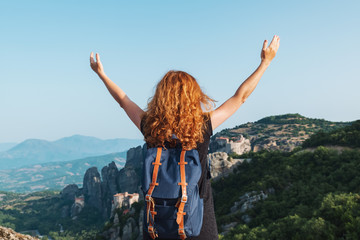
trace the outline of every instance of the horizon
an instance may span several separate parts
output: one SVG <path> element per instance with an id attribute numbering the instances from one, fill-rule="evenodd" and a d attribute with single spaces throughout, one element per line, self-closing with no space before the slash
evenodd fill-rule
<path id="1" fill-rule="evenodd" d="M 256 121 L 264 117 L 295 112 L 307 117 L 336 122 L 348 122 L 360 119 L 360 112 L 357 105 L 360 100 L 357 68 L 360 51 L 358 47 L 360 17 L 358 13 L 360 2 L 355 0 L 343 2 L 331 0 L 325 3 L 309 1 L 295 2 L 276 2 L 267 5 L 262 2 L 245 2 L 232 1 L 219 3 L 214 1 L 151 2 L 139 1 L 135 3 L 112 1 L 94 2 L 76 1 L 49 2 L 43 0 L 35 2 L 22 1 L 4 1 L 0 3 L 2 25 L 0 43 L 3 47 L 0 65 L 3 74 L 0 83 L 0 99 L 2 111 L 0 126 L 0 143 L 18 143 L 30 138 L 51 141 L 76 134 L 104 139 L 122 138 L 141 139 L 142 135 L 111 96 L 102 82 L 90 69 L 89 56 L 91 51 L 100 53 L 106 74 L 129 95 L 141 108 L 145 108 L 147 100 L 152 96 L 156 82 L 170 69 L 182 69 L 195 77 L 206 94 L 217 100 L 218 107 L 231 96 L 240 85 L 256 68 L 260 62 L 260 52 L 264 39 L 270 41 L 274 35 L 280 36 L 280 47 L 277 55 L 253 92 L 240 109 L 213 133 L 245 123 Z"/>
<path id="2" fill-rule="evenodd" d="M 94 138 L 102 140 L 124 139 L 129 140 L 140 140 L 144 141 L 143 138 L 125 138 L 121 137 L 113 138 L 102 138 L 94 136 L 78 134 L 73 134 L 69 136 L 65 136 L 55 139 L 51 140 L 47 139 L 33 138 L 29 138 L 22 140 L 24 141 L 16 142 L 0 142 L 0 144 L 19 144 L 25 141 L 30 140 L 44 140 L 50 142 L 52 142 L 57 141 L 61 139 L 66 138 L 77 136 L 85 137 Z M 310 118 L 299 113 L 286 113 L 282 114 L 276 115 L 271 115 L 263 117 L 253 122 L 256 122 L 264 118 L 272 116 L 279 116 L 289 114 L 299 114 L 304 117 L 310 119 L 315 119 L 333 122 L 340 123 L 344 123 L 355 122 L 356 120 L 360 120 L 360 119 L 358 119 L 351 121 L 331 121 L 326 119 L 316 118 Z M 250 122 L 248 122 L 237 125 L 232 126 L 234 127 L 230 127 L 230 128 L 234 128 L 237 126 L 248 123 Z M 219 129 L 217 132 L 224 130 L 225 129 Z"/>

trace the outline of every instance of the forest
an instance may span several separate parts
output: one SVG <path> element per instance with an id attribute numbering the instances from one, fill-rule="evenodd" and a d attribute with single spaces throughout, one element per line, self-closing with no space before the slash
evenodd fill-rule
<path id="1" fill-rule="evenodd" d="M 212 184 L 215 194 L 214 198 L 217 220 L 220 232 L 224 230 L 224 226 L 229 223 L 235 223 L 233 228 L 220 239 L 360 239 L 360 152 L 359 148 L 360 138 L 360 120 L 349 126 L 331 131 L 326 133 L 322 131 L 311 136 L 303 145 L 290 152 L 271 151 L 251 152 L 236 157 L 253 159 L 249 163 L 245 161 L 230 176 Z M 244 194 L 253 191 L 268 193 L 267 198 L 255 203 L 253 207 L 245 212 L 239 211 L 230 211 L 231 207 Z M 244 215 L 250 220 L 247 224 L 244 220 Z"/>

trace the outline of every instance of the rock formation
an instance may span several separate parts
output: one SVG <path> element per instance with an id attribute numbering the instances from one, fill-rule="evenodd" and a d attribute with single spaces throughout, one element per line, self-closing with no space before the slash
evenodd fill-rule
<path id="1" fill-rule="evenodd" d="M 245 159 L 233 159 L 229 157 L 227 153 L 223 152 L 214 152 L 216 153 L 212 153 L 208 154 L 208 155 L 210 162 L 210 167 L 211 175 L 214 180 L 218 179 L 221 176 L 226 176 L 234 170 L 236 166 L 237 166 L 242 163 Z M 246 161 L 250 161 L 250 159 L 246 159 Z"/>
<path id="2" fill-rule="evenodd" d="M 68 185 L 62 190 L 60 194 L 62 199 L 70 201 L 73 201 L 75 197 L 79 190 L 78 186 L 75 184 L 70 184 Z"/>
<path id="3" fill-rule="evenodd" d="M 61 193 L 61 198 L 72 202 L 72 205 L 64 206 L 62 210 L 62 216 L 65 217 L 71 216 L 72 218 L 76 218 L 76 215 L 80 213 L 84 206 L 94 207 L 99 210 L 104 219 L 108 219 L 110 217 L 112 208 L 113 196 L 118 193 L 123 193 L 127 192 L 132 193 L 139 193 L 141 197 L 142 195 L 140 188 L 143 163 L 143 157 L 146 146 L 143 147 L 139 146 L 138 147 L 129 149 L 127 153 L 127 159 L 124 168 L 119 171 L 115 163 L 113 162 L 102 168 L 101 173 L 101 177 L 96 167 L 92 167 L 87 170 L 84 176 L 83 183 L 83 188 L 78 188 L 76 184 L 71 184 L 65 187 Z M 84 204 L 81 203 L 78 198 L 82 196 L 84 197 Z"/>
<path id="4" fill-rule="evenodd" d="M 7 228 L 0 226 L 0 239 L 3 240 L 38 240 L 38 238 L 32 237 L 28 235 L 24 235 L 16 232 L 13 230 L 9 228 Z"/>
<path id="5" fill-rule="evenodd" d="M 122 240 L 131 240 L 132 238 L 132 236 L 138 236 L 139 234 L 139 229 L 138 225 L 134 219 L 135 218 L 129 217 L 131 218 L 128 218 L 124 227 L 123 228 Z"/>
<path id="6" fill-rule="evenodd" d="M 101 180 L 100 175 L 96 167 L 92 167 L 87 170 L 84 177 L 83 184 L 83 191 L 82 189 L 85 199 L 85 204 L 96 208 L 100 211 L 102 211 L 103 207 L 102 201 L 102 197 Z"/>
<path id="7" fill-rule="evenodd" d="M 103 202 L 102 203 L 103 207 L 102 212 L 103 210 L 103 215 L 105 218 L 110 216 L 112 201 L 113 197 L 117 192 L 118 194 L 118 188 L 116 180 L 119 172 L 114 162 L 112 162 L 107 166 L 103 167 L 101 171 L 102 179 L 101 185 L 102 193 L 102 198 Z"/>
<path id="8" fill-rule="evenodd" d="M 76 219 L 77 215 L 81 212 L 84 207 L 84 197 L 82 196 L 78 197 L 75 197 L 75 201 L 72 206 L 71 209 L 71 210 L 70 214 L 71 218 Z"/>
<path id="9" fill-rule="evenodd" d="M 259 193 L 256 191 L 247 192 L 239 198 L 240 201 L 235 202 L 233 206 L 232 206 L 230 210 L 232 215 L 238 211 L 240 211 L 240 213 L 244 213 L 248 210 L 254 207 L 254 204 L 259 201 L 262 200 L 266 199 L 268 196 L 268 194 L 272 194 L 276 191 L 275 190 L 274 188 L 270 188 L 265 191 L 267 192 L 260 191 Z M 241 218 L 245 223 L 249 223 L 251 220 L 250 216 L 246 214 L 243 214 Z"/>
<path id="10" fill-rule="evenodd" d="M 138 213 L 139 218 L 137 220 L 135 217 L 135 211 L 133 207 L 130 212 L 126 213 L 129 215 L 125 223 L 121 224 L 119 220 L 119 216 L 116 212 L 114 216 L 109 220 L 110 228 L 104 231 L 99 235 L 103 237 L 104 238 L 110 240 L 129 240 L 134 239 L 139 240 L 143 239 L 142 225 L 143 217 L 143 209 L 140 210 L 140 213 Z"/>
<path id="11" fill-rule="evenodd" d="M 132 200 L 137 201 L 142 199 L 142 191 L 140 190 L 141 178 L 143 167 L 143 160 L 146 149 L 146 145 L 128 149 L 125 167 L 119 171 L 113 161 L 101 169 L 101 177 L 96 167 L 89 168 L 86 172 L 83 181 L 83 188 L 79 188 L 74 184 L 66 186 L 61 193 L 61 198 L 65 200 L 73 200 L 72 205 L 63 207 L 62 215 L 75 219 L 82 209 L 87 206 L 97 208 L 100 212 L 104 220 L 110 220 L 112 226 L 101 234 L 107 239 L 115 240 L 134 239 L 132 238 L 142 239 L 143 213 L 142 209 L 140 213 L 139 219 L 135 219 L 134 210 L 131 206 Z M 215 180 L 221 176 L 225 176 L 232 172 L 238 164 L 240 164 L 245 160 L 250 162 L 250 159 L 231 159 L 226 152 L 216 152 L 208 155 L 211 163 L 211 172 L 212 176 Z M 124 214 L 128 214 L 127 221 L 120 226 L 119 219 Z M 130 211 L 126 210 L 120 214 L 116 209 L 126 206 L 131 207 Z M 134 199 L 130 199 L 129 196 L 134 197 Z"/>
<path id="12" fill-rule="evenodd" d="M 136 192 L 141 193 L 139 187 L 141 183 L 141 177 L 143 166 L 144 151 L 146 150 L 146 146 L 144 145 L 143 147 L 139 146 L 136 148 L 129 149 L 127 153 L 127 158 L 126 163 L 123 169 L 120 170 L 117 181 L 118 186 L 120 187 L 119 192 L 127 192 L 134 193 Z"/>

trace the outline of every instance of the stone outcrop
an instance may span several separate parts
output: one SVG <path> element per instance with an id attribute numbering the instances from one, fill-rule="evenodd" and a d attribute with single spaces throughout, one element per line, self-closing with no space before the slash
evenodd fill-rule
<path id="1" fill-rule="evenodd" d="M 61 213 L 62 217 L 69 217 L 76 218 L 76 215 L 80 213 L 85 206 L 94 207 L 100 211 L 104 219 L 108 219 L 111 215 L 113 202 L 113 196 L 119 193 L 123 193 L 127 192 L 134 193 L 139 193 L 142 197 L 142 193 L 140 189 L 144 152 L 146 148 L 145 144 L 144 147 L 140 146 L 130 149 L 127 153 L 127 159 L 124 168 L 119 171 L 115 163 L 112 162 L 101 169 L 101 176 L 96 167 L 92 167 L 87 170 L 84 176 L 83 183 L 83 188 L 78 188 L 76 184 L 71 184 L 65 187 L 61 193 L 61 198 L 72 202 L 72 205 L 64 206 Z M 82 196 L 84 197 L 84 204 L 81 203 L 78 198 Z"/>
<path id="2" fill-rule="evenodd" d="M 86 171 L 83 182 L 83 192 L 85 199 L 85 204 L 96 208 L 100 211 L 102 211 L 103 204 L 102 203 L 102 197 L 101 180 L 100 175 L 96 167 L 91 167 Z"/>
<path id="3" fill-rule="evenodd" d="M 71 209 L 70 215 L 73 219 L 77 217 L 77 215 L 81 212 L 84 207 L 84 197 L 82 196 L 78 197 L 75 197 L 75 201 L 72 206 Z"/>
<path id="4" fill-rule="evenodd" d="M 69 201 L 73 201 L 75 197 L 79 190 L 78 186 L 75 184 L 69 184 L 61 191 L 60 195 L 62 199 Z"/>
<path id="5" fill-rule="evenodd" d="M 250 159 L 233 159 L 229 157 L 227 153 L 223 152 L 217 152 L 208 154 L 210 161 L 210 169 L 212 178 L 215 180 L 222 176 L 226 176 L 230 173 L 232 173 L 235 168 L 245 160 L 250 162 Z"/>
<path id="6" fill-rule="evenodd" d="M 136 236 L 139 235 L 139 229 L 138 225 L 134 219 L 135 218 L 129 217 L 131 218 L 128 218 L 124 227 L 123 228 L 122 240 L 131 240 L 132 238 L 132 236 Z"/>
<path id="7" fill-rule="evenodd" d="M 71 217 L 70 216 L 70 211 L 71 207 L 69 205 L 65 205 L 61 208 L 60 212 L 62 213 L 60 214 L 61 218 Z"/>
<path id="8" fill-rule="evenodd" d="M 118 192 L 139 192 L 140 179 L 140 175 L 136 172 L 136 170 L 131 167 L 127 168 L 124 168 L 120 170 L 120 173 L 118 179 L 118 184 L 120 187 L 120 191 Z"/>
<path id="9" fill-rule="evenodd" d="M 143 223 L 144 225 L 143 221 L 144 209 L 142 209 L 140 210 L 139 219 L 139 235 L 137 239 L 138 240 L 142 240 L 143 238 Z"/>
<path id="10" fill-rule="evenodd" d="M 38 238 L 32 237 L 28 235 L 21 234 L 14 231 L 13 229 L 7 228 L 0 226 L 0 239 L 3 240 L 38 240 Z"/>
<path id="11" fill-rule="evenodd" d="M 222 230 L 221 235 L 223 235 L 223 236 L 227 234 L 229 232 L 230 232 L 231 229 L 235 227 L 238 223 L 239 222 L 231 222 L 227 224 L 225 224 L 221 226 L 223 231 Z"/>
<path id="12" fill-rule="evenodd" d="M 136 192 L 141 193 L 139 187 L 141 183 L 141 177 L 143 166 L 144 151 L 146 150 L 146 146 L 144 144 L 144 147 L 139 146 L 136 148 L 129 149 L 127 153 L 127 157 L 126 164 L 123 169 L 120 170 L 117 181 L 119 188 L 120 186 L 119 192 L 129 192 L 134 193 Z"/>
<path id="13" fill-rule="evenodd" d="M 101 171 L 102 180 L 101 184 L 102 194 L 103 216 L 106 218 L 110 216 L 112 201 L 114 195 L 118 192 L 117 179 L 119 172 L 114 161 L 107 166 L 103 167 Z"/>
<path id="14" fill-rule="evenodd" d="M 143 238 L 143 234 L 142 230 L 143 224 L 143 209 L 141 209 L 139 215 L 139 219 L 135 219 L 135 210 L 133 207 L 127 214 L 131 215 L 130 216 L 123 225 L 120 225 L 119 217 L 118 213 L 115 213 L 114 217 L 110 218 L 111 227 L 105 231 L 100 234 L 100 235 L 106 239 L 111 240 L 132 240 L 130 239 L 142 240 Z M 120 226 L 122 226 L 122 230 L 121 228 Z"/>
<path id="15" fill-rule="evenodd" d="M 117 176 L 119 172 L 115 163 L 113 162 L 112 162 L 107 166 L 103 167 L 101 171 L 102 180 L 102 184 L 103 192 L 104 192 L 112 196 L 118 192 L 118 189 L 116 181 Z"/>
<path id="16" fill-rule="evenodd" d="M 275 141 L 277 140 L 265 140 L 260 144 L 255 144 L 253 147 L 253 151 L 256 152 L 260 151 L 261 150 L 276 150 L 287 151 L 289 152 L 293 150 L 298 146 L 301 146 L 302 142 L 289 139 L 282 139 L 282 140 Z"/>
<path id="17" fill-rule="evenodd" d="M 231 214 L 233 214 L 236 212 L 240 211 L 240 213 L 244 213 L 248 210 L 254 207 L 254 204 L 259 201 L 262 200 L 266 199 L 268 196 L 268 194 L 272 194 L 276 191 L 275 190 L 274 188 L 270 188 L 265 191 L 266 192 L 262 191 L 258 192 L 256 191 L 246 192 L 244 195 L 240 196 L 239 201 L 235 202 L 233 206 L 232 206 L 230 210 Z M 251 220 L 250 216 L 247 215 L 247 214 L 243 214 L 241 218 L 245 223 L 249 223 Z"/>

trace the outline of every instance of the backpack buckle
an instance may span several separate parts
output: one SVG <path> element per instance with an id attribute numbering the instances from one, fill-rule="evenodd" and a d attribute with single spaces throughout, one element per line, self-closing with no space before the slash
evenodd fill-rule
<path id="1" fill-rule="evenodd" d="M 152 199 L 151 195 L 147 194 L 146 193 L 145 200 L 147 202 L 151 202 Z"/>
<path id="2" fill-rule="evenodd" d="M 154 228 L 153 226 L 148 226 L 148 232 L 151 233 L 155 233 Z"/>
<path id="3" fill-rule="evenodd" d="M 159 236 L 158 235 L 156 231 L 153 226 L 148 226 L 148 233 L 149 233 L 151 238 L 154 239 L 155 239 Z"/>
<path id="4" fill-rule="evenodd" d="M 182 203 L 186 203 L 187 201 L 187 197 L 189 196 L 185 195 L 182 195 L 181 200 Z"/>
<path id="5" fill-rule="evenodd" d="M 182 236 L 186 236 L 184 229 L 185 228 L 179 228 L 178 231 L 178 235 Z"/>

